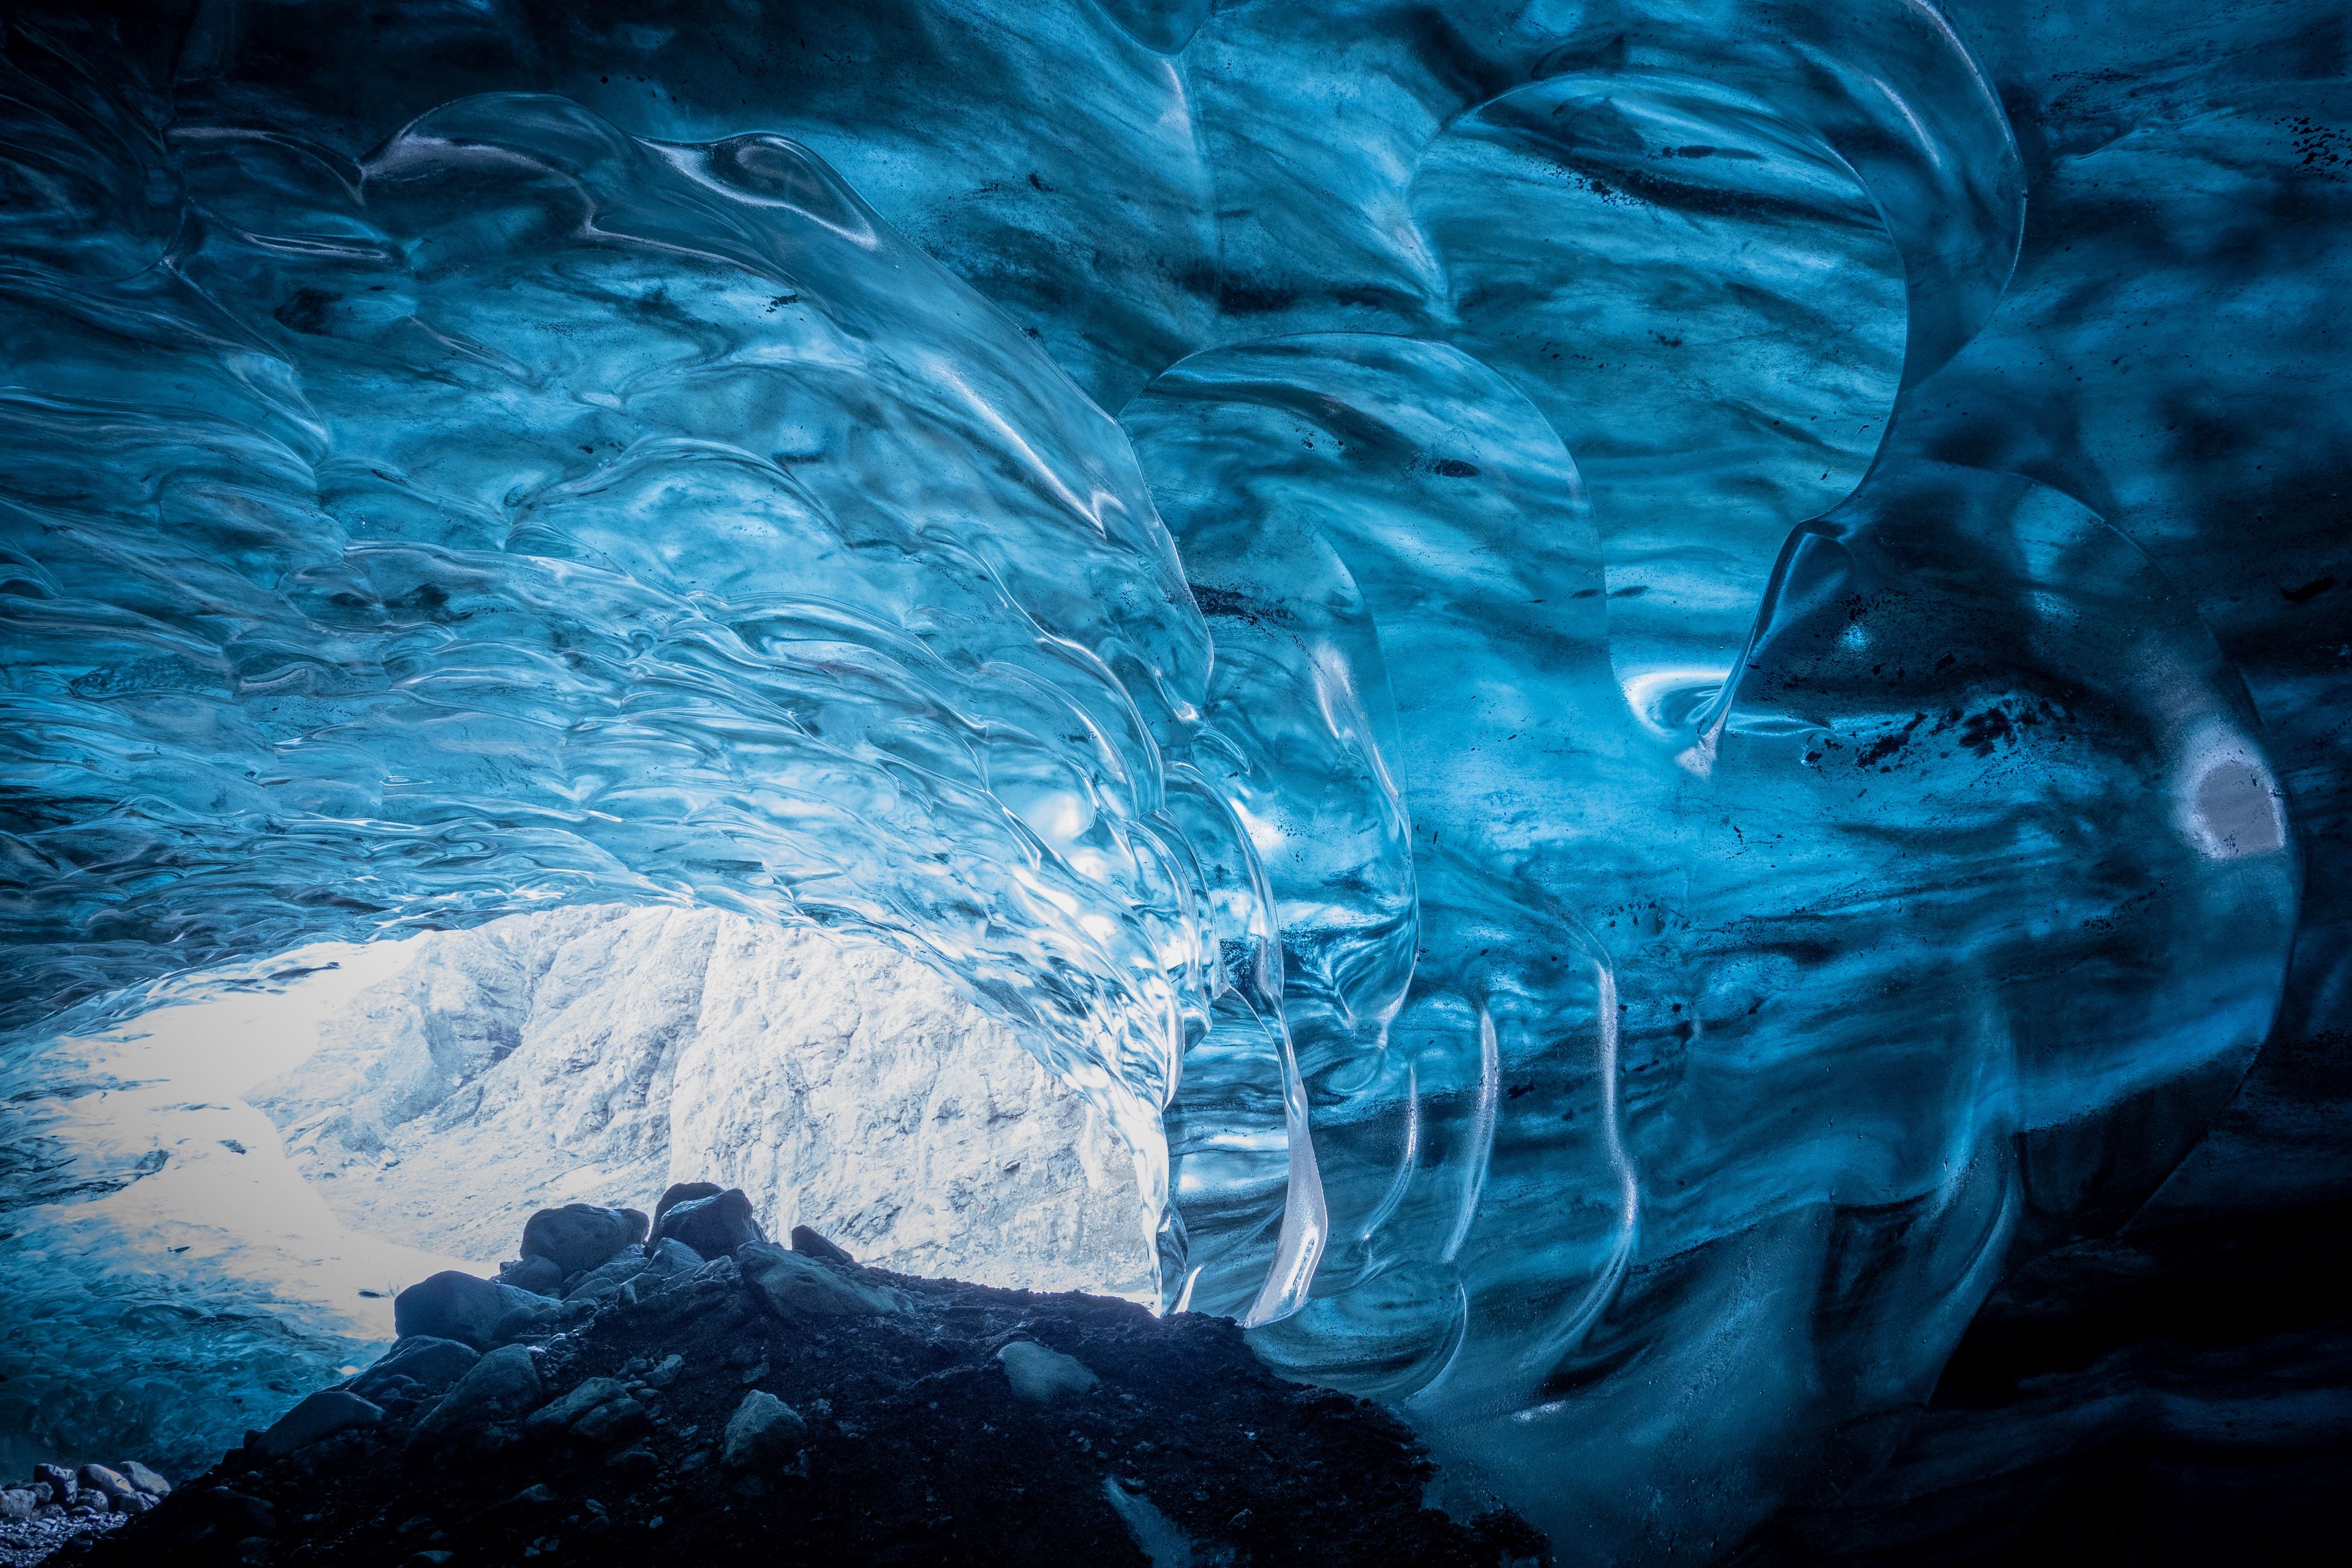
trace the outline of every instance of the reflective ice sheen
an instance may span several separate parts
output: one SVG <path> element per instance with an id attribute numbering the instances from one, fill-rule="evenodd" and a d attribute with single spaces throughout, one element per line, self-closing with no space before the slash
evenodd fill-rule
<path id="1" fill-rule="evenodd" d="M 2191 605 L 2081 487 L 1952 424 L 1981 385 L 2024 222 L 2022 163 L 2000 106 L 1945 18 L 1923 4 L 1339 6 L 672 7 L 627 25 L 488 6 L 215 4 L 161 58 L 60 21 L 8 30 L 5 304 L 5 721 L 9 1071 L 38 1085 L 38 1039 L 132 1010 L 159 976 L 288 950 L 583 902 L 692 903 L 866 931 L 933 964 L 1024 1037 L 1124 1134 L 1160 1231 L 1162 1299 L 1245 1317 L 1278 1364 L 1401 1404 L 1454 1469 L 1604 1556 L 1738 1534 L 1810 1476 L 1884 1449 L 1927 1392 L 2017 1233 L 2137 1205 L 2227 1096 L 2276 1008 L 2298 892 L 2283 805 L 2243 689 Z"/>

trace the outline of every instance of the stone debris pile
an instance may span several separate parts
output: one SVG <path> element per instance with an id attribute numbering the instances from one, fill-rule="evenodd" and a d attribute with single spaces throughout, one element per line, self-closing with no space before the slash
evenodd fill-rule
<path id="1" fill-rule="evenodd" d="M 357 1375 L 309 1395 L 151 1511 L 81 1549 L 99 1563 L 425 1568 L 436 1563 L 883 1562 L 1159 1563 L 1179 1543 L 1199 1562 L 1412 1562 L 1437 1568 L 1541 1560 L 1541 1539 L 1504 1513 L 1463 1525 L 1421 1504 L 1433 1468 L 1411 1433 L 1376 1406 L 1277 1380 L 1253 1358 L 1233 1322 L 1187 1314 L 1163 1320 L 1129 1302 L 1078 1294 L 1042 1295 L 885 1273 L 803 1227 L 779 1245 L 765 1237 L 743 1192 L 701 1183 L 673 1185 L 650 1212 L 574 1204 L 531 1216 L 518 1257 L 488 1279 L 446 1271 L 395 1298 L 396 1343 Z"/>

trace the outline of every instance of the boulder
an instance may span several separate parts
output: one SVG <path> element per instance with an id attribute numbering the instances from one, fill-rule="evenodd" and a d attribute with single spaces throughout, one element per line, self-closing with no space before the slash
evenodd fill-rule
<path id="1" fill-rule="evenodd" d="M 34 1470 L 36 1479 L 48 1484 L 51 1489 L 53 1501 L 60 1505 L 69 1505 L 75 1500 L 79 1489 L 79 1483 L 72 1469 L 67 1467 L 50 1464 L 37 1464 Z"/>
<path id="2" fill-rule="evenodd" d="M 161 1474 L 138 1460 L 128 1460 L 118 1467 L 123 1474 L 142 1493 L 157 1498 L 171 1495 L 172 1486 Z"/>
<path id="3" fill-rule="evenodd" d="M 792 1251 L 844 1266 L 855 1266 L 855 1259 L 844 1249 L 823 1235 L 805 1226 L 796 1226 L 789 1232 Z"/>
<path id="4" fill-rule="evenodd" d="M 126 1477 L 108 1467 L 92 1463 L 83 1466 L 78 1473 L 78 1478 L 84 1493 L 97 1493 L 111 1504 L 134 1494 L 136 1489 Z"/>
<path id="5" fill-rule="evenodd" d="M 806 1423 L 797 1412 L 770 1393 L 755 1389 L 745 1395 L 725 1427 L 721 1454 L 722 1461 L 730 1468 L 744 1469 L 781 1463 L 806 1434 Z"/>
<path id="6" fill-rule="evenodd" d="M 560 1293 L 566 1271 L 552 1259 L 542 1257 L 526 1257 L 501 1266 L 499 1275 L 499 1282 L 545 1297 Z"/>
<path id="7" fill-rule="evenodd" d="M 504 1423 L 518 1422 L 543 1401 L 543 1386 L 533 1352 L 524 1346 L 506 1345 L 485 1354 L 417 1424 L 411 1443 L 430 1443 Z"/>
<path id="8" fill-rule="evenodd" d="M 306 1397 L 261 1435 L 257 1447 L 270 1458 L 282 1458 L 340 1431 L 381 1424 L 385 1415 L 381 1406 L 347 1390 L 330 1388 Z"/>
<path id="9" fill-rule="evenodd" d="M 526 1260 L 534 1257 L 549 1258 L 561 1268 L 562 1277 L 596 1268 L 628 1247 L 645 1239 L 648 1229 L 647 1217 L 640 1212 L 575 1203 L 558 1208 L 538 1210 L 526 1224 L 520 1249 Z"/>
<path id="10" fill-rule="evenodd" d="M 33 1520 L 41 1505 L 41 1501 L 34 1491 L 28 1489 L 0 1489 L 0 1520 L 20 1521 Z"/>
<path id="11" fill-rule="evenodd" d="M 740 1258 L 743 1276 L 760 1290 L 764 1300 L 779 1316 L 793 1321 L 889 1314 L 902 1310 L 897 1293 L 860 1277 L 856 1270 L 820 1261 L 809 1255 L 761 1243 L 745 1247 Z"/>
<path id="12" fill-rule="evenodd" d="M 758 1224 L 747 1194 L 738 1187 L 711 1195 L 679 1202 L 670 1207 L 658 1223 L 654 1233 L 656 1241 L 674 1238 L 708 1259 L 730 1255 L 739 1247 L 766 1240 Z"/>
<path id="13" fill-rule="evenodd" d="M 479 1361 L 481 1354 L 471 1346 L 457 1341 L 422 1334 L 401 1339 L 393 1350 L 352 1380 L 348 1387 L 363 1397 L 375 1398 L 378 1391 L 388 1389 L 395 1379 L 404 1380 L 429 1393 L 439 1393 L 450 1387 Z"/>
<path id="14" fill-rule="evenodd" d="M 706 1182 L 675 1183 L 666 1189 L 656 1205 L 652 1216 L 651 1234 L 659 1236 L 663 1220 L 671 1209 L 680 1204 L 716 1196 L 725 1190 L 717 1184 Z"/>
<path id="15" fill-rule="evenodd" d="M 484 1351 L 499 1342 L 499 1328 L 510 1315 L 529 1318 L 550 1303 L 545 1299 L 505 1284 L 453 1270 L 441 1272 L 400 1292 L 394 1302 L 394 1331 L 402 1339 L 419 1334 L 457 1341 Z"/>
<path id="16" fill-rule="evenodd" d="M 1067 1395 L 1086 1393 L 1100 1382 L 1096 1373 L 1074 1358 L 1032 1342 L 1017 1341 L 1003 1345 L 996 1354 L 1015 1393 L 1021 1398 L 1045 1405 Z"/>

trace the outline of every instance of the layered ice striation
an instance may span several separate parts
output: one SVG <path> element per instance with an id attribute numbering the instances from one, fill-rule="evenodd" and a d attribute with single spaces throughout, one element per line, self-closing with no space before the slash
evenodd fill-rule
<path id="1" fill-rule="evenodd" d="M 1400 1404 L 1463 1477 L 1609 1557 L 1733 1541 L 1781 1501 L 1882 1455 L 1922 1400 L 2013 1242 L 2128 1215 L 2226 1099 L 2276 1011 L 2299 894 L 2284 805 L 2244 689 L 2192 603 L 2106 515 L 2114 496 L 1961 425 L 2025 230 L 2024 163 L 2000 105 L 1952 26 L 1924 3 L 1483 5 L 669 7 L 629 22 L 493 6 L 218 4 L 152 28 L 8 23 L 5 448 L 9 1025 L 14 1071 L 39 1082 L 36 1039 L 100 1031 L 205 967 L 421 931 L 496 969 L 513 918 L 613 952 L 593 1009 L 549 1014 L 459 1110 L 408 1079 L 418 1033 L 353 1034 L 255 1093 L 352 1227 L 440 1247 L 411 1159 L 535 1183 L 709 1157 L 790 1205 L 841 1173 L 772 1136 L 798 1058 L 770 1023 L 709 1016 L 761 991 L 720 973 L 744 949 L 833 929 L 899 956 L 890 985 L 976 1009 L 968 1026 L 907 1026 L 840 1124 L 910 1091 L 890 1076 L 1016 1040 L 1090 1110 L 1039 1143 L 1157 1230 L 1148 1284 L 1165 1303 L 1242 1315 L 1277 1365 Z M 639 1098 L 584 1151 L 549 1130 L 622 1078 Z M 463 1032 L 516 1014 L 461 986 L 416 1008 Z M 909 1215 L 939 1214 L 953 1151 L 902 1184 Z M 628 1025 L 698 1012 L 711 1057 Z M 1031 1173 L 977 1201 L 1065 1214 Z M 1130 1184 L 1104 1176 L 1095 1126 L 1117 1131 Z"/>

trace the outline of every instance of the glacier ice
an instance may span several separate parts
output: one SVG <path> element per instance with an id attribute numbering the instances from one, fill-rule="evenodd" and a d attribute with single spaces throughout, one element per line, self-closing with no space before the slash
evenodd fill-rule
<path id="1" fill-rule="evenodd" d="M 1000 1023 L 953 993 L 936 973 L 879 944 L 704 910 L 574 906 L 399 943 L 415 955 L 325 1023 L 312 1056 L 243 1090 L 278 1129 L 295 1164 L 352 1230 L 494 1263 L 508 1255 L 533 1211 L 607 1194 L 656 1194 L 674 1182 L 709 1180 L 743 1188 L 770 1235 L 806 1224 L 878 1267 L 1015 1288 L 1150 1293 L 1152 1223 L 1123 1144 Z"/>
<path id="2" fill-rule="evenodd" d="M 2227 1096 L 2278 1010 L 2302 889 L 2278 773 L 2208 595 L 2147 547 L 2190 529 L 2114 377 L 2050 323 L 2086 267 L 2030 244 L 2028 175 L 2063 185 L 2126 118 L 2093 82 L 2079 142 L 2021 144 L 1971 40 L 2017 53 L 2015 22 L 1911 0 L 1545 4 L 660 5 L 637 21 L 515 6 L 204 4 L 166 29 L 58 16 L 2 24 L 15 202 L 0 214 L 7 885 L 6 1073 L 67 1109 L 41 1041 L 100 1037 L 195 973 L 416 932 L 451 956 L 394 1036 L 243 1078 L 334 1198 L 309 1219 L 425 1247 L 495 1235 L 416 1222 L 432 1159 L 562 1188 L 549 1116 L 593 1120 L 599 1072 L 669 1073 L 667 1124 L 639 1099 L 576 1171 L 688 1173 L 680 1138 L 784 1205 L 825 1156 L 766 1142 L 794 1059 L 732 1024 L 676 1047 L 684 1016 L 772 994 L 686 971 L 845 932 L 920 1005 L 842 1118 L 907 1103 L 924 1053 L 1034 1051 L 1049 1165 L 975 1201 L 1066 1215 L 1073 1235 L 1155 1226 L 1149 1258 L 1077 1244 L 1055 1264 L 1248 1320 L 1278 1365 L 1400 1403 L 1457 1471 L 1608 1557 L 1738 1535 L 1816 1478 L 1865 1468 L 1895 1440 L 2016 1243 L 2119 1221 L 2154 1191 Z M 527 1030 L 469 1121 L 403 1075 L 515 1012 L 500 944 L 564 924 L 593 952 L 667 953 Z M 2062 349 L 2103 389 L 2077 414 L 2013 391 Z M 46 1226 L 163 1181 L 75 1206 L 67 1177 L 9 1176 Z M 2177 425 L 2198 393 L 2149 370 L 2148 409 Z M 980 1168 L 940 1144 L 917 1207 Z"/>
<path id="3" fill-rule="evenodd" d="M 142 1446 L 175 1466 L 201 1466 L 289 1394 L 373 1356 L 390 1338 L 397 1289 L 444 1268 L 493 1271 L 537 1208 L 620 1194 L 651 1199 L 672 1181 L 713 1178 L 745 1188 L 771 1235 L 807 1224 L 880 1267 L 1027 1289 L 1087 1289 L 1153 1300 L 1152 1225 L 1124 1143 L 1010 1031 L 922 967 L 878 942 L 709 910 L 573 906 L 388 943 L 331 943 L 176 982 L 162 1004 L 102 1036 L 52 1042 L 26 1066 L 58 1103 L 12 1143 L 74 1173 L 89 1201 L 46 1205 L 0 1246 L 0 1263 L 19 1281 L 0 1341 L 5 1435 L 17 1459 L 73 1447 Z M 141 1367 L 130 1387 L 89 1391 L 81 1374 L 90 1363 Z M 226 1407 L 208 1395 L 222 1384 L 241 1391 Z"/>

